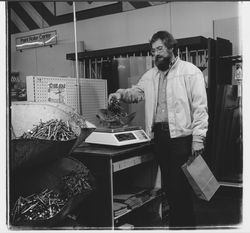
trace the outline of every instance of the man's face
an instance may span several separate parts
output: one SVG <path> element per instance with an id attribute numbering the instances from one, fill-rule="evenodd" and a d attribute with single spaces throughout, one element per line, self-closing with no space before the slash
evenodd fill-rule
<path id="1" fill-rule="evenodd" d="M 160 70 L 164 71 L 168 69 L 169 67 L 170 62 L 173 55 L 173 49 L 169 49 L 163 44 L 162 40 L 159 39 L 152 44 L 152 48 L 151 52 L 154 58 L 155 62 L 155 64 L 158 68 Z"/>

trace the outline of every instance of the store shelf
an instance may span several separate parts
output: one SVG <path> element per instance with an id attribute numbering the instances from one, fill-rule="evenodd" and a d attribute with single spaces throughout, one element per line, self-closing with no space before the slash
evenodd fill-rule
<path id="1" fill-rule="evenodd" d="M 132 209 L 129 209 L 125 212 L 117 216 L 114 216 L 114 220 L 116 220 L 122 217 L 135 210 L 145 205 L 150 202 L 159 198 L 162 197 L 162 194 L 159 195 L 151 197 L 147 200 L 141 204 Z"/>
<path id="2" fill-rule="evenodd" d="M 220 59 L 234 63 L 242 63 L 242 56 L 240 55 L 231 55 L 227 56 L 221 56 L 219 57 Z"/>
<path id="3" fill-rule="evenodd" d="M 106 49 L 89 51 L 83 52 L 79 52 L 78 55 L 78 59 L 80 60 L 89 59 L 93 59 L 101 57 L 110 57 L 124 55 L 128 55 L 130 56 L 135 54 L 135 55 L 149 52 L 150 51 L 150 47 L 148 43 L 144 44 L 141 44 L 128 46 L 118 47 Z M 75 60 L 75 53 L 69 53 L 71 54 L 66 54 L 66 59 L 69 60 Z"/>
<path id="4" fill-rule="evenodd" d="M 113 172 L 115 172 L 131 167 L 141 164 L 148 161 L 152 161 L 154 159 L 154 155 L 151 153 L 142 155 L 139 156 L 135 156 L 131 158 L 126 159 L 116 162 L 113 163 Z"/>
<path id="5" fill-rule="evenodd" d="M 152 143 L 142 143 L 118 148 L 109 146 L 97 145 L 91 145 L 87 144 L 83 147 L 79 147 L 74 151 L 73 156 L 83 162 L 91 171 L 99 185 L 96 193 L 93 199 L 94 203 L 88 213 L 88 217 L 92 219 L 91 227 L 101 226 L 112 230 L 118 224 L 117 222 L 123 221 L 126 214 L 129 217 L 133 215 L 133 211 L 147 204 L 147 203 L 154 204 L 154 200 L 159 200 L 160 195 L 163 195 L 161 190 L 156 183 L 158 167 L 155 161 Z M 141 198 L 138 202 L 130 204 L 136 204 L 130 209 L 123 209 L 125 212 L 117 212 L 118 216 L 114 217 L 114 199 L 115 194 L 124 194 L 128 191 L 137 198 Z M 148 190 L 149 192 L 143 196 L 143 192 Z M 130 200 L 133 202 L 134 198 Z M 127 189 L 128 187 L 132 189 Z"/>
<path id="6" fill-rule="evenodd" d="M 188 50 L 197 50 L 206 49 L 207 47 L 208 39 L 202 36 L 195 36 L 197 37 L 192 37 L 177 39 L 178 43 L 178 48 L 181 50 L 185 50 L 187 46 L 188 48 Z"/>

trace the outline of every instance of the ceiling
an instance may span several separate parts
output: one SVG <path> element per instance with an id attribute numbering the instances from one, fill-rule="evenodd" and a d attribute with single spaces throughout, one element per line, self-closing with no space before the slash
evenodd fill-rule
<path id="1" fill-rule="evenodd" d="M 13 34 L 22 32 L 26 32 L 41 28 L 45 28 L 59 24 L 68 23 L 73 21 L 73 11 L 72 2 L 54 2 L 50 1 L 46 2 L 31 1 L 27 2 L 19 1 L 8 1 L 9 18 L 8 22 L 9 30 L 10 34 Z M 126 11 L 138 9 L 146 7 L 150 7 L 155 5 L 164 4 L 165 2 L 127 1 L 129 2 L 105 2 L 85 1 L 83 2 L 76 2 L 76 16 L 77 20 L 82 20 L 105 15 L 118 13 Z"/>

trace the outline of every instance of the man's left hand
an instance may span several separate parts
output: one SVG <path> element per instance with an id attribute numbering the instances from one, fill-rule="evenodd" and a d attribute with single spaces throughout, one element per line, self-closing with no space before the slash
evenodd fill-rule
<path id="1" fill-rule="evenodd" d="M 204 144 L 203 142 L 199 142 L 193 141 L 192 144 L 192 154 L 189 158 L 187 162 L 187 165 L 190 165 L 192 162 L 198 155 L 203 154 L 204 150 Z"/>

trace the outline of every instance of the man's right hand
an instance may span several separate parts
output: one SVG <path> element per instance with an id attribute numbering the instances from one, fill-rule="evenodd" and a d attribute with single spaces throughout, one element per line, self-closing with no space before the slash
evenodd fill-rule
<path id="1" fill-rule="evenodd" d="M 116 92 L 117 93 L 111 93 L 109 96 L 108 100 L 108 104 L 112 104 L 113 101 L 120 101 L 121 97 L 121 94 Z"/>

